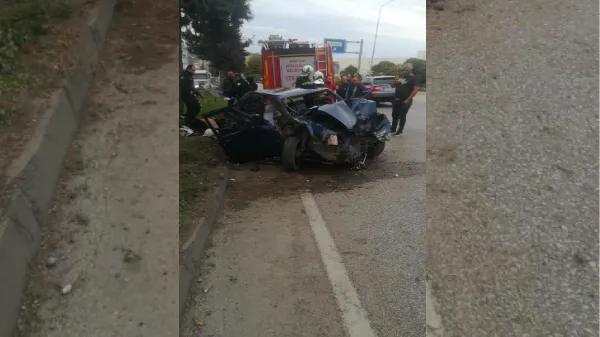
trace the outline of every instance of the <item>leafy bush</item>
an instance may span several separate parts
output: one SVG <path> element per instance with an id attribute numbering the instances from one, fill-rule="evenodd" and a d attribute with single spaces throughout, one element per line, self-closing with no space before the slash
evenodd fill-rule
<path id="1" fill-rule="evenodd" d="M 1 11 L 0 12 L 0 73 L 6 73 L 11 71 L 15 66 L 18 59 L 19 53 L 23 46 L 34 42 L 49 30 L 49 25 L 54 18 L 65 18 L 69 16 L 69 7 L 65 0 L 19 0 L 7 1 L 0 2 Z"/>

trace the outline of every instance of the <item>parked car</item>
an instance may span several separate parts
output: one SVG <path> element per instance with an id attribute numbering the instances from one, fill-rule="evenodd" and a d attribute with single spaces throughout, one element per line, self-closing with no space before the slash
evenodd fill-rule
<path id="1" fill-rule="evenodd" d="M 379 105 L 386 102 L 393 102 L 395 89 L 390 86 L 394 82 L 395 76 L 373 76 L 371 77 L 363 77 L 362 83 L 372 92 L 370 99 L 374 101 Z"/>
<path id="2" fill-rule="evenodd" d="M 375 102 L 361 98 L 343 100 L 333 92 L 326 88 L 311 89 L 285 88 L 248 93 L 240 100 L 239 105 L 232 108 L 226 107 L 204 114 L 206 123 L 232 163 L 240 163 L 271 158 L 280 158 L 285 169 L 291 171 L 299 169 L 303 161 L 309 160 L 332 164 L 351 164 L 355 167 L 364 167 L 367 158 L 375 158 L 383 152 L 390 133 L 390 123 L 385 115 L 377 112 Z"/>
<path id="3" fill-rule="evenodd" d="M 194 73 L 193 77 L 194 85 L 197 88 L 207 88 L 207 84 L 209 84 L 211 78 L 210 73 L 206 70 L 198 70 Z"/>

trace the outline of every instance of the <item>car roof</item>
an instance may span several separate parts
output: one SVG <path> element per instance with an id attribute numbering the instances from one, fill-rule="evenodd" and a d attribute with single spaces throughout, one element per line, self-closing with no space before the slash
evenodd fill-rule
<path id="1" fill-rule="evenodd" d="M 366 79 L 374 79 L 389 78 L 393 78 L 396 76 L 388 75 L 380 75 L 378 76 L 373 76 L 363 77 Z"/>
<path id="2" fill-rule="evenodd" d="M 307 89 L 300 88 L 280 88 L 282 89 L 277 89 L 265 90 L 258 92 L 266 96 L 269 96 L 278 99 L 284 99 L 294 97 L 303 96 L 308 94 L 326 91 L 329 89 L 325 88 Z"/>

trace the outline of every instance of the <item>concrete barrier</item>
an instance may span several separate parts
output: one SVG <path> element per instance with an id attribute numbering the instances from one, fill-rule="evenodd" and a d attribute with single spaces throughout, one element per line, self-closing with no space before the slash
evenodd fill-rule
<path id="1" fill-rule="evenodd" d="M 73 55 L 78 61 L 72 77 L 60 91 L 52 107 L 52 112 L 48 123 L 44 125 L 41 142 L 26 165 L 16 176 L 12 183 L 12 198 L 0 228 L 0 337 L 12 337 L 19 317 L 23 296 L 29 282 L 30 264 L 35 256 L 40 242 L 43 227 L 47 222 L 66 157 L 79 126 L 83 102 L 95 76 L 95 69 L 113 16 L 116 0 L 100 0 L 94 9 L 81 37 L 79 48 L 75 49 L 77 54 Z"/>
<path id="2" fill-rule="evenodd" d="M 227 167 L 223 179 L 219 185 L 215 190 L 214 196 L 204 217 L 200 219 L 187 242 L 183 243 L 180 249 L 183 255 L 180 262 L 179 275 L 179 306 L 180 318 L 182 318 L 192 281 L 199 271 L 199 263 L 203 256 L 204 248 L 209 237 L 222 205 L 226 188 L 231 176 L 231 170 Z"/>

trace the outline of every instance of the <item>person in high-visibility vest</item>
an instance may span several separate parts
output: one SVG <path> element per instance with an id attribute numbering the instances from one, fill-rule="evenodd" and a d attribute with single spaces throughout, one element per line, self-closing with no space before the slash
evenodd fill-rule
<path id="1" fill-rule="evenodd" d="M 295 83 L 295 88 L 304 88 L 306 89 L 311 87 L 312 80 L 311 79 L 311 75 L 313 72 L 313 67 L 309 65 L 305 65 L 302 69 L 301 72 L 301 76 L 298 76 Z"/>

